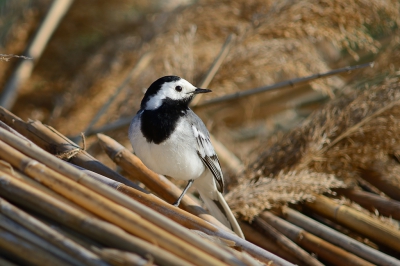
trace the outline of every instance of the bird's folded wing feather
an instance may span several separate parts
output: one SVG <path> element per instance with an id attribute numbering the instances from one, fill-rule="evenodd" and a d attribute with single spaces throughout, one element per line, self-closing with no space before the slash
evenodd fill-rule
<path id="1" fill-rule="evenodd" d="M 217 156 L 211 143 L 208 131 L 202 121 L 193 113 L 194 116 L 192 120 L 192 127 L 193 133 L 196 139 L 197 147 L 197 152 L 199 156 L 205 165 L 209 168 L 213 175 L 216 181 L 218 191 L 223 193 L 224 188 L 224 184 L 223 177 L 219 161 Z"/>

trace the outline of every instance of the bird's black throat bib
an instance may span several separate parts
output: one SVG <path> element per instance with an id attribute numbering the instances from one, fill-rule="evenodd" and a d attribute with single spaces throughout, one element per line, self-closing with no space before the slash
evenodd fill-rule
<path id="1" fill-rule="evenodd" d="M 170 137 L 174 131 L 177 125 L 180 118 L 184 116 L 189 109 L 188 105 L 188 101 L 178 101 L 167 98 L 163 100 L 163 104 L 158 108 L 154 110 L 144 110 L 141 116 L 141 132 L 148 142 L 158 144 L 162 143 Z"/>

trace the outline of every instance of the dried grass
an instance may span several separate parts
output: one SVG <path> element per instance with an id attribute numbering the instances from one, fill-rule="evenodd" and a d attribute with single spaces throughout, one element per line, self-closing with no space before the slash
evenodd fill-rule
<path id="1" fill-rule="evenodd" d="M 310 116 L 302 125 L 273 140 L 273 144 L 266 149 L 253 164 L 248 179 L 242 179 L 238 187 L 230 192 L 230 203 L 235 206 L 239 206 L 236 211 L 249 219 L 266 208 L 286 202 L 296 202 L 310 199 L 312 193 L 320 193 L 328 191 L 332 188 L 354 184 L 360 176 L 360 170 L 370 171 L 374 169 L 382 175 L 396 180 L 400 183 L 395 170 L 399 169 L 399 162 L 388 163 L 388 158 L 397 153 L 400 142 L 400 77 L 393 77 L 381 85 L 346 95 L 328 104 L 324 108 Z M 310 179 L 303 173 L 313 173 L 316 178 L 316 187 L 310 186 L 306 180 Z M 268 184 L 272 178 L 277 178 L 275 188 L 271 191 Z M 241 191 L 257 191 L 257 201 L 253 200 L 253 194 Z M 329 175 L 335 182 L 328 182 L 322 177 Z M 285 178 L 292 179 L 294 183 L 288 187 Z M 247 212 L 245 206 L 249 202 L 252 210 Z M 296 178 L 303 181 L 297 185 Z M 280 180 L 286 185 L 279 186 Z"/>
<path id="2" fill-rule="evenodd" d="M 298 172 L 281 172 L 275 176 L 259 178 L 257 181 L 247 179 L 234 188 L 226 197 L 232 210 L 238 214 L 243 220 L 251 220 L 261 212 L 266 209 L 270 209 L 273 207 L 278 207 L 290 203 L 297 203 L 301 201 L 310 201 L 314 200 L 313 193 L 331 193 L 333 188 L 345 187 L 345 184 L 334 176 L 322 173 L 311 172 L 306 170 Z"/>
<path id="3" fill-rule="evenodd" d="M 376 151 L 381 151 L 385 154 L 392 154 L 397 149 L 396 145 L 400 140 L 396 133 L 400 128 L 398 122 L 400 115 L 400 105 L 399 79 L 395 78 L 386 84 L 362 91 L 357 91 L 329 103 L 326 107 L 310 116 L 300 128 L 296 128 L 286 135 L 279 138 L 273 146 L 266 151 L 253 166 L 258 171 L 265 175 L 274 174 L 284 169 L 303 169 L 307 167 L 314 169 L 327 169 L 346 178 L 348 174 L 341 171 L 350 170 L 343 168 L 350 163 L 344 154 L 353 155 L 352 163 L 359 161 L 357 167 L 365 168 L 370 162 L 370 156 L 378 159 L 383 157 Z M 367 141 L 374 145 L 367 146 L 362 144 Z M 353 168 L 351 173 L 358 169 Z M 362 146 L 356 145 L 360 142 Z M 342 157 L 339 161 L 335 160 Z"/>
<path id="4" fill-rule="evenodd" d="M 374 218 L 375 219 L 379 220 L 394 229 L 399 230 L 400 225 L 397 221 L 392 219 L 391 217 L 387 217 L 380 215 L 378 211 L 376 209 L 375 212 L 371 212 L 358 204 L 349 200 L 349 199 L 342 197 L 339 199 L 334 199 L 337 203 L 345 205 L 363 213 L 364 214 Z"/>

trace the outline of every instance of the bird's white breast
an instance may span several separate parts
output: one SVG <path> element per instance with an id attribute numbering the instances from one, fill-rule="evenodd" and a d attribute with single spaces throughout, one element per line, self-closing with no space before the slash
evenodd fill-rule
<path id="1" fill-rule="evenodd" d="M 198 155 L 196 149 L 196 141 L 190 124 L 183 119 L 180 119 L 174 132 L 167 140 L 159 144 L 155 144 L 152 142 L 147 142 L 140 129 L 140 113 L 133 120 L 129 130 L 129 137 L 135 153 L 147 167 L 157 173 L 169 176 L 176 179 L 184 180 L 195 179 L 201 176 L 205 170 L 205 167 Z"/>

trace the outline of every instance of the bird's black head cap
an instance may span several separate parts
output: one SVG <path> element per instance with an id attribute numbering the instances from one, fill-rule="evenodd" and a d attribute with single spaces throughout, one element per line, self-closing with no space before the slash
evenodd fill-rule
<path id="1" fill-rule="evenodd" d="M 141 107 L 142 109 L 145 107 L 145 103 L 153 96 L 156 95 L 161 88 L 164 83 L 179 81 L 181 78 L 177 76 L 166 76 L 162 77 L 153 82 L 147 90 L 141 102 Z"/>

